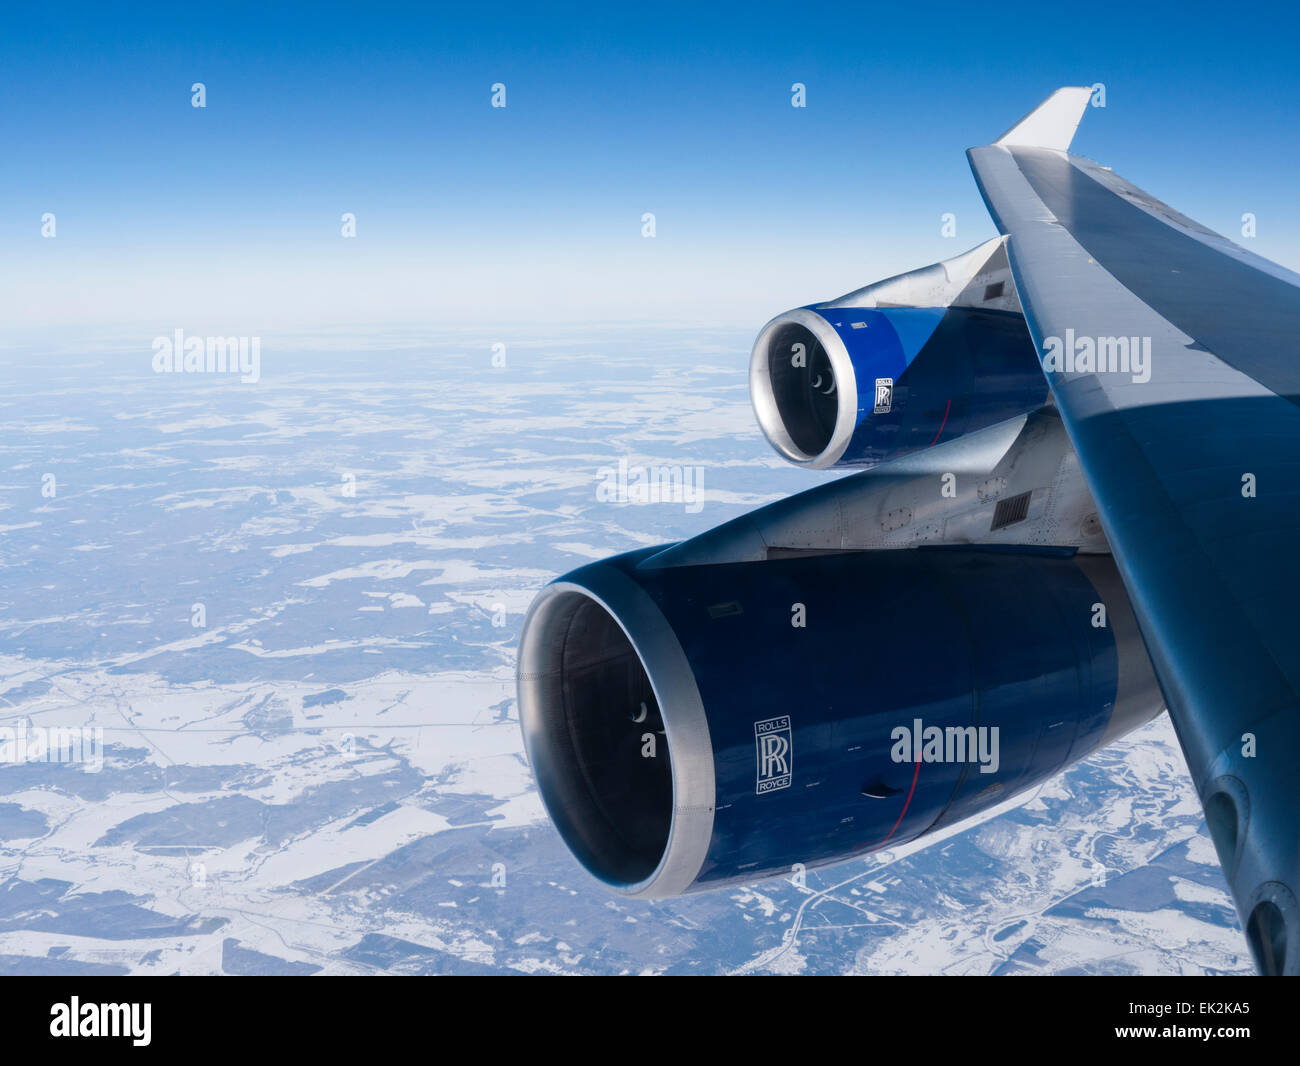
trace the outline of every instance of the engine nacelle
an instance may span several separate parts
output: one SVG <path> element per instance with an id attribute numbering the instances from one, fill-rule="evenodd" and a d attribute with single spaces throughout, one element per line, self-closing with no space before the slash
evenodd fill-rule
<path id="1" fill-rule="evenodd" d="M 1056 549 L 940 548 L 819 554 L 708 566 L 644 566 L 660 549 L 632 553 L 583 567 L 545 588 L 529 611 L 519 645 L 519 709 L 528 755 L 549 813 L 572 852 L 595 877 L 627 895 L 658 898 L 822 865 L 909 841 L 977 814 L 1046 779 L 1159 712 L 1163 704 L 1121 582 L 1110 557 Z"/>
<path id="2" fill-rule="evenodd" d="M 1016 312 L 975 307 L 903 307 L 881 308 L 818 305 L 786 312 L 765 325 L 754 344 L 750 367 L 750 392 L 757 419 L 769 442 L 789 461 L 812 468 L 873 466 L 1035 410 L 1045 402 L 1048 389 L 1033 342 L 1022 315 Z"/>
<path id="3" fill-rule="evenodd" d="M 761 429 L 775 449 L 791 462 L 813 468 L 871 466 L 943 443 L 1039 408 L 1046 400 L 1048 388 L 1021 307 L 1002 239 L 996 238 L 951 259 L 876 282 L 837 299 L 786 312 L 765 325 L 755 342 L 750 365 L 750 395 Z"/>

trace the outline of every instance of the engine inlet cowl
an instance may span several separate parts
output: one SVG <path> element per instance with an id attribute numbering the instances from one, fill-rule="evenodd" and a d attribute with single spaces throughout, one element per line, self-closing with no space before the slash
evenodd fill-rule
<path id="1" fill-rule="evenodd" d="M 627 895 L 660 898 L 682 894 L 697 877 L 712 835 L 715 796 L 713 754 L 704 709 L 689 662 L 654 600 L 618 568 L 597 563 L 546 587 L 531 606 L 520 639 L 518 692 L 521 722 L 527 753 L 546 806 L 566 844 L 588 871 L 612 888 Z"/>

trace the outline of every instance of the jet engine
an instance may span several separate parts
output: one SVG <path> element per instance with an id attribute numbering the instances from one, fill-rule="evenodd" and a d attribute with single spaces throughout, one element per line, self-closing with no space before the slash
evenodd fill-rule
<path id="1" fill-rule="evenodd" d="M 788 461 L 813 468 L 873 466 L 1034 411 L 1047 400 L 1047 385 L 1014 289 L 1002 244 L 996 240 L 955 259 L 875 284 L 834 300 L 785 312 L 764 325 L 755 342 L 750 363 L 750 394 L 759 425 L 772 446 Z"/>
<path id="2" fill-rule="evenodd" d="M 547 810 L 568 846 L 588 871 L 619 893 L 657 898 L 818 866 L 915 839 L 965 820 L 1042 781 L 1160 711 L 1162 701 L 1111 557 L 1050 549 L 941 548 L 831 553 L 718 565 L 656 567 L 653 548 L 585 566 L 546 588 L 527 617 L 520 645 L 520 714 L 527 750 Z"/>

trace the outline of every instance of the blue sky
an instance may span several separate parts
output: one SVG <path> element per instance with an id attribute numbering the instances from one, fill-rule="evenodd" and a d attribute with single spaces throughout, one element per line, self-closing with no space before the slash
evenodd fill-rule
<path id="1" fill-rule="evenodd" d="M 531 6 L 494 3 L 469 10 L 382 4 L 297 7 L 77 5 L 6 15 L 0 23 L 0 130 L 6 162 L 0 170 L 0 281 L 10 328 L 139 326 L 153 333 L 179 326 L 245 333 L 330 325 L 654 321 L 757 327 L 774 313 L 954 254 L 993 234 L 962 151 L 992 139 L 1059 85 L 1105 83 L 1107 107 L 1088 112 L 1074 146 L 1234 240 L 1247 210 L 1259 218 L 1252 250 L 1300 268 L 1300 208 L 1294 194 L 1300 147 L 1292 115 L 1300 78 L 1287 16 L 1267 8 L 1050 6 L 812 4 Z M 492 83 L 506 83 L 507 108 L 490 107 Z M 792 83 L 807 85 L 807 108 L 790 107 Z M 357 216 L 357 238 L 339 236 L 344 211 Z M 206 84 L 207 108 L 190 107 L 193 82 Z M 957 237 L 940 237 L 942 213 L 957 215 Z M 43 213 L 56 213 L 57 237 L 40 237 Z M 642 213 L 656 214 L 656 237 L 641 237 Z"/>

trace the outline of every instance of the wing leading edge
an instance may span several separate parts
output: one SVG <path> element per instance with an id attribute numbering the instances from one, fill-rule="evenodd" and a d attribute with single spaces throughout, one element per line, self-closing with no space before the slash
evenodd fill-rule
<path id="1" fill-rule="evenodd" d="M 1296 552 L 1300 531 L 1300 276 L 1239 248 L 1091 161 L 1066 152 L 1087 100 L 1077 89 L 1059 91 L 994 144 L 967 152 L 977 183 L 1007 246 L 1012 272 L 1057 405 L 1077 452 L 1128 590 L 1260 973 L 1300 974 L 1300 573 Z"/>

